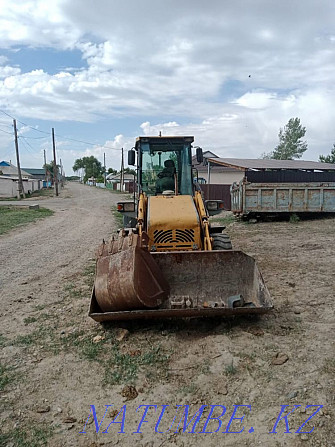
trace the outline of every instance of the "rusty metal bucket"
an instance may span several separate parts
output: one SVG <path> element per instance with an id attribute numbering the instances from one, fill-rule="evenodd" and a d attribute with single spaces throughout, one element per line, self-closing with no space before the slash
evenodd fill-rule
<path id="1" fill-rule="evenodd" d="M 155 266 L 151 276 L 154 278 L 158 268 L 158 278 L 165 278 L 170 290 L 167 299 L 163 299 L 160 304 L 156 301 L 157 308 L 151 308 L 150 299 L 144 304 L 145 298 L 141 297 L 140 304 L 126 297 L 126 291 L 128 287 L 138 287 L 139 284 L 128 284 L 123 291 L 121 286 L 127 281 L 123 279 L 116 297 L 118 304 L 117 308 L 107 309 L 101 301 L 100 292 L 101 285 L 97 280 L 93 290 L 89 315 L 97 321 L 102 321 L 175 317 L 191 317 L 264 313 L 272 309 L 271 297 L 253 258 L 240 251 L 228 250 L 221 251 L 195 251 L 146 253 L 154 262 Z M 112 266 L 112 271 L 108 271 L 112 277 L 120 274 L 118 267 L 118 261 L 112 261 L 113 254 L 105 262 Z M 140 273 L 135 280 L 145 284 L 146 279 Z M 112 279 L 112 283 L 117 283 L 116 279 Z M 152 268 L 148 265 L 148 269 Z"/>
<path id="2" fill-rule="evenodd" d="M 95 290 L 95 295 L 100 308 L 104 312 L 117 311 L 131 309 L 138 309 L 147 307 L 151 308 L 159 306 L 168 296 L 169 290 L 169 286 L 153 258 L 148 251 L 140 247 L 137 235 L 132 234 L 126 237 L 120 237 L 119 240 L 113 240 L 108 244 L 103 243 L 99 248 L 96 267 Z"/>

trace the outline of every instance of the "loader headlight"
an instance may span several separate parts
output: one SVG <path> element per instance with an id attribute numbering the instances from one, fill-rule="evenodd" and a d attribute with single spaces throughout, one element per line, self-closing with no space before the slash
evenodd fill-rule
<path id="1" fill-rule="evenodd" d="M 134 212 L 135 210 L 135 203 L 133 202 L 118 202 L 117 205 L 117 210 L 120 212 Z"/>

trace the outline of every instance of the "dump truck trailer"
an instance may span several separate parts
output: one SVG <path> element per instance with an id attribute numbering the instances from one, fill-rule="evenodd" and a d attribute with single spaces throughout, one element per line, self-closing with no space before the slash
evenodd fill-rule
<path id="1" fill-rule="evenodd" d="M 297 213 L 335 213 L 335 182 L 288 183 L 255 183 L 249 182 L 244 179 L 238 183 L 234 183 L 231 187 L 231 209 L 235 215 L 245 218 L 261 215 L 270 214 Z"/>

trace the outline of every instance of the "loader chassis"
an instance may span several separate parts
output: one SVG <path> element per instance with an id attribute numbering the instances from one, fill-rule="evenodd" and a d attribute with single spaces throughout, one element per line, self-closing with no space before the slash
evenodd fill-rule
<path id="1" fill-rule="evenodd" d="M 146 318 L 227 315 L 250 313 L 264 313 L 272 308 L 271 298 L 254 259 L 240 251 L 232 250 L 229 236 L 210 226 L 209 213 L 200 190 L 193 182 L 192 167 L 192 147 L 193 137 L 140 137 L 136 140 L 138 189 L 136 202 L 133 206 L 135 212 L 128 213 L 134 226 L 120 230 L 117 238 L 113 237 L 109 243 L 103 243 L 98 250 L 95 282 L 89 315 L 97 321 Z M 197 148 L 197 157 L 202 158 L 201 149 Z M 131 208 L 124 203 L 120 211 Z M 215 209 L 216 201 L 212 201 L 210 208 Z M 133 151 L 128 160 L 134 161 Z"/>

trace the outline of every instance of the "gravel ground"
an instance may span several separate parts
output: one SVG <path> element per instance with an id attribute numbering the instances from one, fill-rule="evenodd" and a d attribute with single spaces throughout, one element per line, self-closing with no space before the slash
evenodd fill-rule
<path id="1" fill-rule="evenodd" d="M 54 216 L 15 230 L 0 237 L 1 291 L 0 331 L 2 374 L 2 431 L 8 434 L 0 439 L 0 446 L 22 446 L 47 445 L 53 447 L 115 445 L 152 447 L 201 445 L 205 447 L 228 446 L 335 446 L 334 425 L 334 344 L 335 322 L 334 315 L 335 219 L 307 220 L 296 223 L 278 222 L 253 224 L 230 223 L 227 228 L 236 249 L 240 249 L 255 257 L 274 300 L 275 310 L 269 315 L 252 318 L 130 323 L 104 327 L 87 317 L 94 266 L 94 253 L 102 238 L 108 239 L 116 225 L 110 209 L 122 196 L 110 192 L 72 183 L 67 185 L 59 198 L 37 200 L 40 204 L 55 211 Z M 177 424 L 189 404 L 189 419 L 205 404 L 202 418 L 192 434 L 193 421 L 183 434 L 183 420 Z M 286 412 L 299 407 L 287 418 L 290 434 L 283 418 L 274 429 L 283 404 Z M 149 409 L 142 427 L 137 429 L 145 408 L 137 410 L 138 405 L 157 405 Z M 204 430 L 204 422 L 210 414 L 211 405 L 222 405 L 213 409 L 212 417 L 222 416 L 222 422 L 208 419 L 208 427 Z M 322 409 L 297 433 L 298 428 L 318 408 L 307 405 L 323 405 Z M 93 421 L 91 405 L 95 408 L 101 429 Z M 236 405 L 250 405 L 236 409 L 235 420 L 231 419 Z M 116 417 L 115 423 L 107 426 Z"/>

